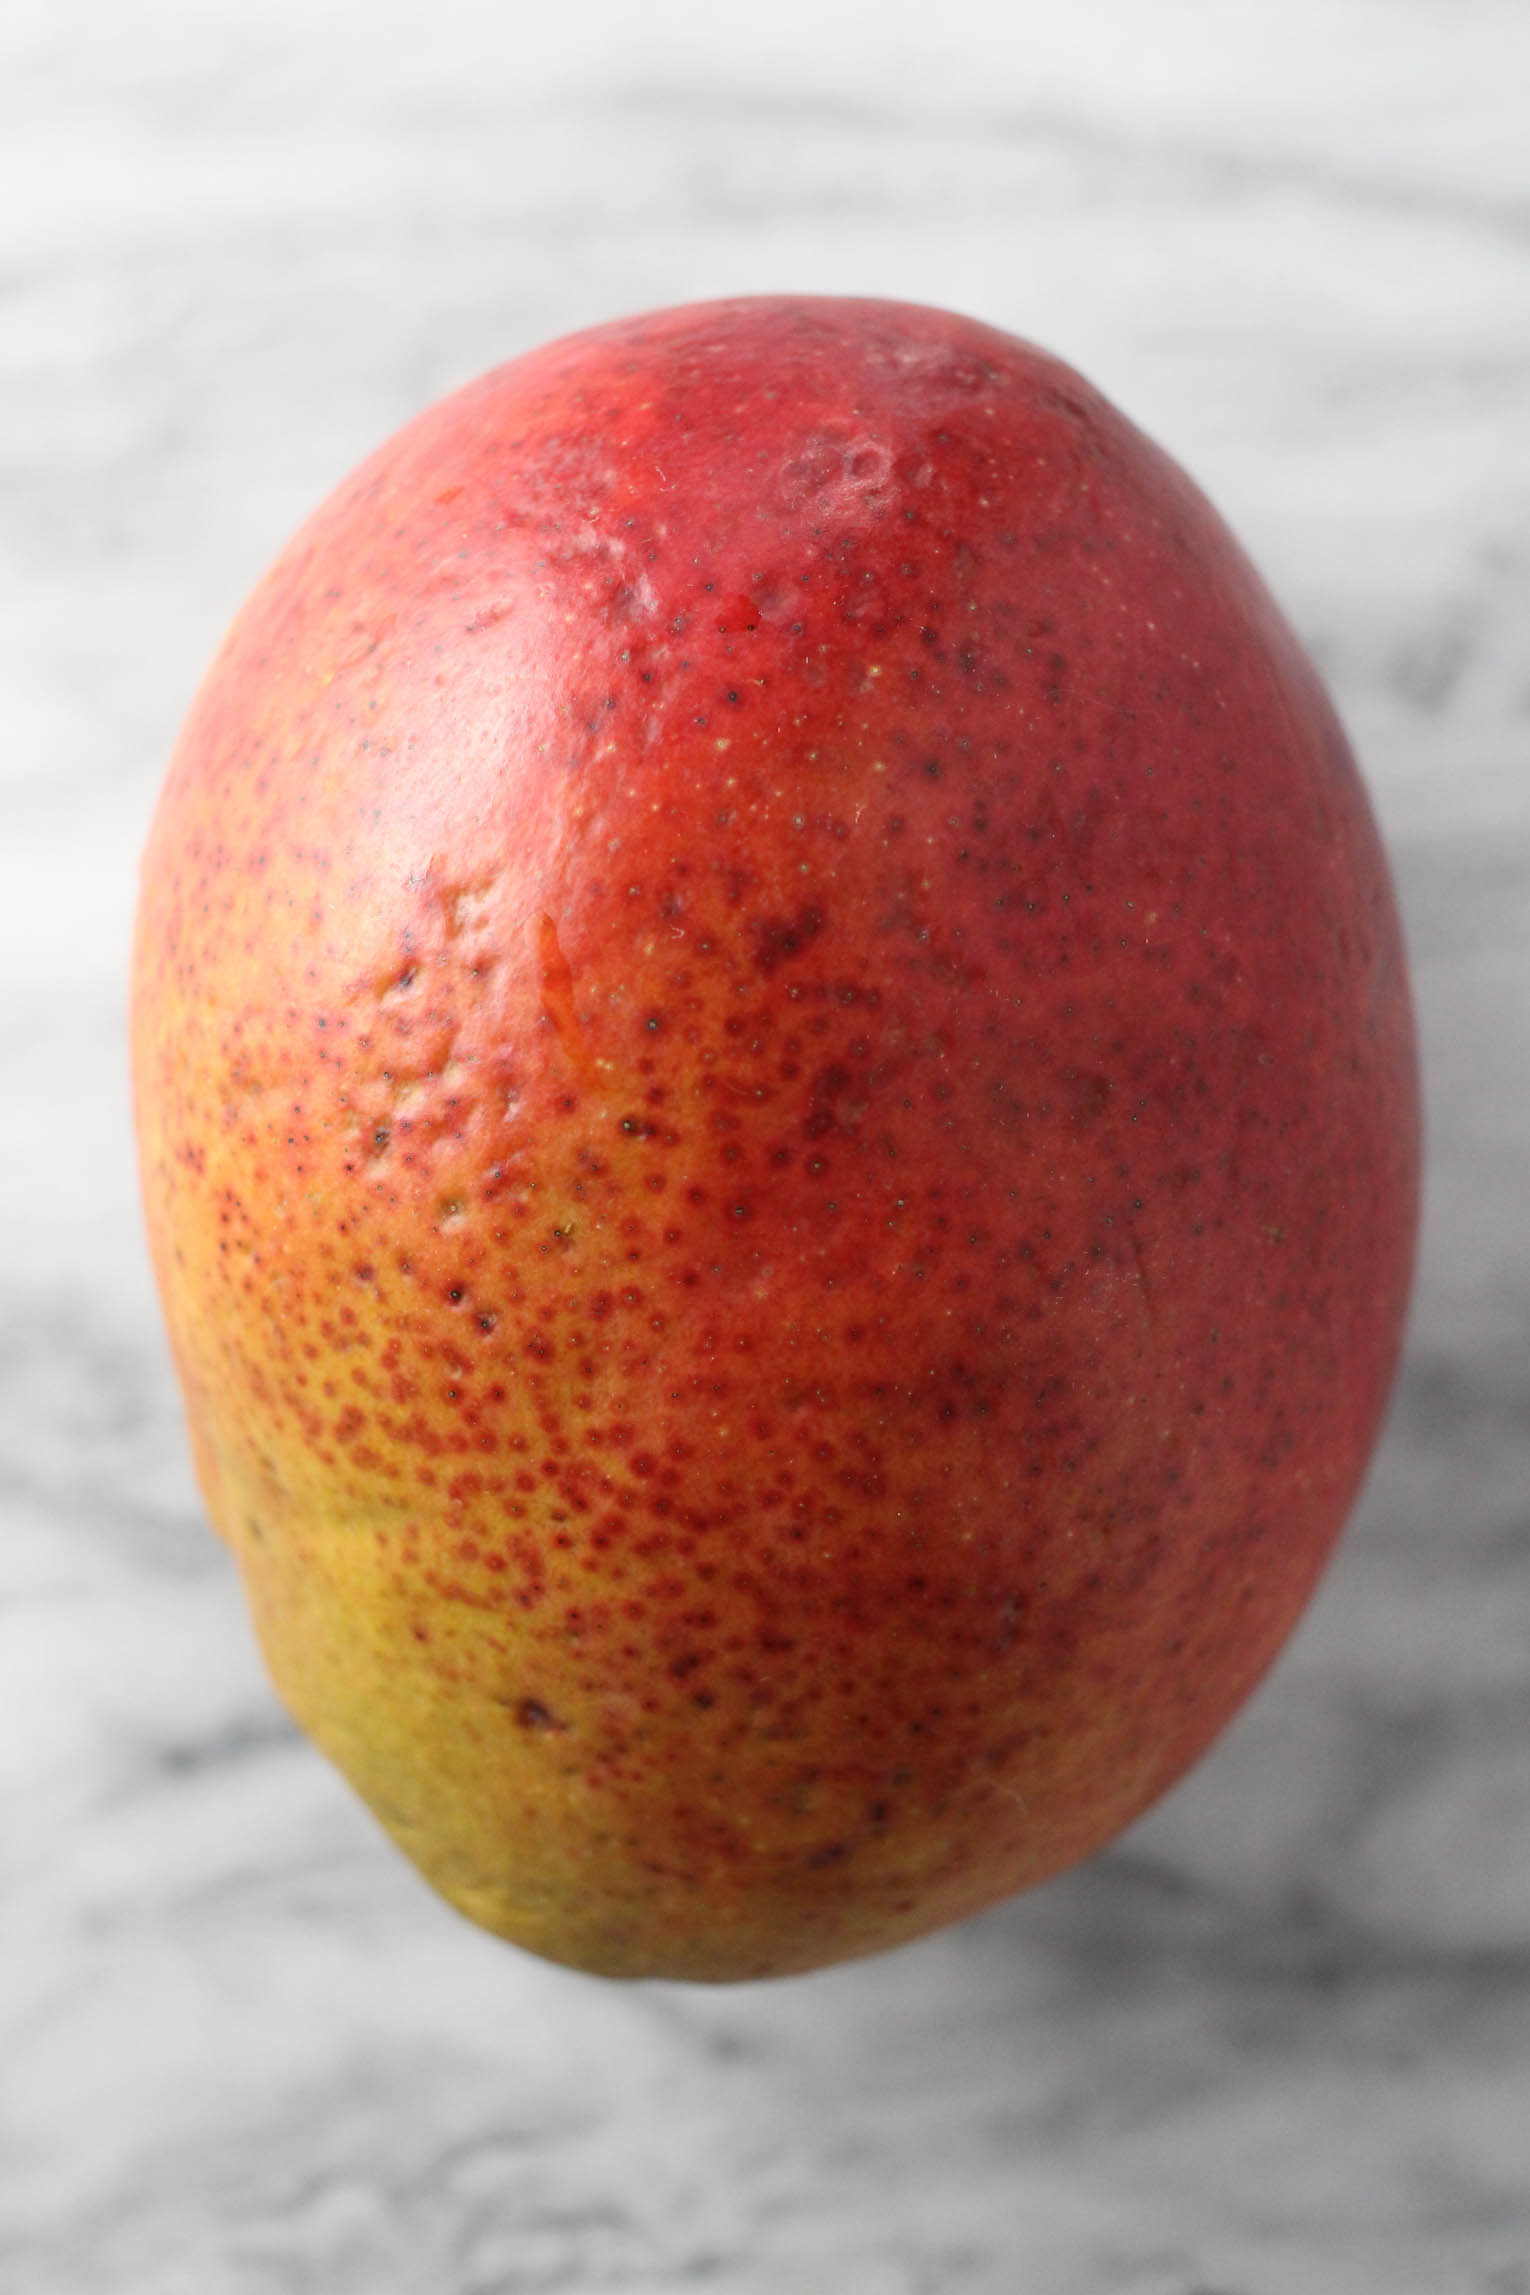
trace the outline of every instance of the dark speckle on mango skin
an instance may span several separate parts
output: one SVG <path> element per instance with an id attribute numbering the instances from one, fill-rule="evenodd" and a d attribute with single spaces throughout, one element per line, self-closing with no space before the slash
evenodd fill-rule
<path id="1" fill-rule="evenodd" d="M 238 618 L 182 733 L 146 857 L 135 972 L 135 1062 L 148 1219 L 210 1512 L 236 1547 L 278 1685 L 412 1855 L 471 1917 L 556 1957 L 622 1974 L 764 1975 L 881 1948 L 1062 1869 L 1126 1823 L 1206 1746 L 1268 1665 L 1302 1607 L 1355 1494 L 1393 1370 L 1412 1257 L 1419 1129 L 1406 977 L 1385 867 L 1352 761 L 1314 676 L 1227 533 L 1182 476 L 1066 368 L 973 322 L 876 303 L 748 300 L 626 322 L 536 352 L 427 412 L 363 466 L 304 528 Z"/>

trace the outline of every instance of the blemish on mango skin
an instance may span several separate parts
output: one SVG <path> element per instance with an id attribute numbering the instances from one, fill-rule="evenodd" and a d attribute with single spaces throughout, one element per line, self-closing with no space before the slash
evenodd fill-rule
<path id="1" fill-rule="evenodd" d="M 1123 1824 L 1198 1753 L 1272 1659 L 1320 1569 L 1362 1469 L 1389 1376 L 1411 1257 L 1416 1117 L 1406 981 L 1383 864 L 1338 731 L 1268 601 L 1196 496 L 1074 377 L 987 330 L 879 306 L 802 303 L 660 317 L 552 347 L 430 411 L 324 507 L 246 607 L 183 733 L 146 859 L 135 972 L 135 1062 L 148 1219 L 210 1510 L 235 1543 L 274 1676 L 296 1713 L 455 1903 L 540 1952 L 620 1973 L 765 1974 L 881 1948 L 1062 1868 Z M 730 469 L 766 472 L 769 507 L 720 483 L 715 427 L 727 412 Z M 663 437 L 664 501 L 645 493 L 645 443 Z"/>

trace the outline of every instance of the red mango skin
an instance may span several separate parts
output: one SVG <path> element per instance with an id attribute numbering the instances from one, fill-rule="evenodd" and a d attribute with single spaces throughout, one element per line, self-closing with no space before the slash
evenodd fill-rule
<path id="1" fill-rule="evenodd" d="M 144 861 L 134 980 L 135 1080 L 149 1230 L 208 1510 L 235 1553 L 280 1694 L 436 1886 L 472 1919 L 553 1959 L 618 1976 L 762 1978 L 888 1948 L 1060 1872 L 1117 1834 L 1209 1746 L 1291 1633 L 1358 1490 L 1396 1362 L 1416 1232 L 1420 1119 L 1409 991 L 1388 873 L 1351 755 L 1313 671 L 1225 526 L 1179 470 L 1073 372 L 1017 339 L 952 315 L 876 301 L 760 298 L 701 305 L 600 327 L 511 362 L 412 421 L 323 504 L 254 592 L 214 662 L 177 747 Z"/>

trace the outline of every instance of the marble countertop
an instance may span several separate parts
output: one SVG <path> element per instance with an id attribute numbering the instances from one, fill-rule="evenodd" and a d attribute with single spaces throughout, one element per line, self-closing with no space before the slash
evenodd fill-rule
<path id="1" fill-rule="evenodd" d="M 444 0 L 8 0 L 0 30 L 0 1359 L 0 2286 L 23 2295 L 608 2295 L 1530 2295 L 1530 142 L 1530 15 L 1514 0 L 1106 0 L 778 5 L 740 14 L 663 0 L 533 11 Z M 1414 958 L 1429 1091 L 1430 1191 L 1412 1338 L 1388 1433 L 1342 1554 L 1284 1662 L 1207 1762 L 1112 1851 L 1053 1888 L 888 1958 L 773 1987 L 612 1987 L 542 1966 L 464 1927 L 429 1895 L 279 1711 L 256 1659 L 228 1559 L 202 1525 L 139 1232 L 123 1052 L 123 974 L 137 850 L 173 730 L 224 622 L 292 524 L 367 447 L 439 391 L 545 336 L 644 305 L 777 286 L 890 294 L 956 305 L 1048 344 L 1086 371 L 1189 466 L 1238 527 L 1322 664 L 1358 743 L 1394 856 Z"/>

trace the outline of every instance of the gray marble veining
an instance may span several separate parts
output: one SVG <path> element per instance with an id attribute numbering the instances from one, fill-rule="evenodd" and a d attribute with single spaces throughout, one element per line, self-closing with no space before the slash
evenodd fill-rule
<path id="1" fill-rule="evenodd" d="M 1530 144 L 1530 19 L 1510 0 L 1038 6 L 780 6 L 745 23 L 668 0 L 527 14 L 466 4 L 10 0 L 0 36 L 0 1574 L 0 2287 L 29 2295 L 609 2295 L 621 2289 L 792 2295 L 1530 2295 Z M 965 307 L 1070 356 L 1189 464 L 1242 532 L 1322 663 L 1358 741 L 1394 853 L 1412 947 L 1429 1086 L 1430 1192 L 1413 1335 L 1387 1438 L 1342 1554 L 1286 1660 L 1207 1762 L 1113 1851 L 1056 1886 L 891 1958 L 772 1987 L 615 1989 L 540 1966 L 463 1927 L 428 1895 L 281 1715 L 259 1669 L 227 1559 L 202 1526 L 139 1238 L 122 1039 L 122 976 L 137 848 L 175 724 L 223 622 L 290 526 L 363 450 L 433 394 L 546 335 L 642 305 L 777 286 L 898 294 Z"/>

